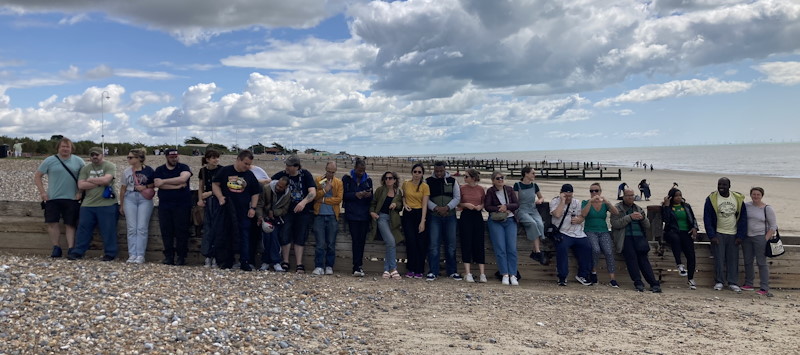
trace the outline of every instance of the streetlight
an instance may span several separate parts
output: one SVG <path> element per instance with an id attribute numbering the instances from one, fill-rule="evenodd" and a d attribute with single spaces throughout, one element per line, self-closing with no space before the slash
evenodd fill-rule
<path id="1" fill-rule="evenodd" d="M 104 134 L 104 99 L 110 99 L 109 92 L 104 90 L 101 94 L 101 144 L 103 153 L 105 156 Z"/>
<path id="2" fill-rule="evenodd" d="M 177 151 L 178 147 L 178 126 L 176 123 L 175 130 L 175 148 Z M 177 111 L 178 120 L 176 121 L 180 122 L 180 118 L 182 117 L 183 113 L 184 112 L 180 111 L 178 113 Z"/>

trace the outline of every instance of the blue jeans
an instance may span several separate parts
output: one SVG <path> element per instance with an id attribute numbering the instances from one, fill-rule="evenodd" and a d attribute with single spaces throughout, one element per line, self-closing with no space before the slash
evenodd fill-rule
<path id="1" fill-rule="evenodd" d="M 281 253 L 279 239 L 280 229 L 282 226 L 273 223 L 274 228 L 272 233 L 264 233 L 262 230 L 262 241 L 264 250 L 262 254 L 262 263 L 270 265 L 282 262 Z"/>
<path id="2" fill-rule="evenodd" d="M 112 204 L 114 205 L 101 207 L 80 207 L 80 213 L 79 222 L 76 234 L 76 244 L 73 253 L 83 256 L 88 249 L 92 239 L 95 226 L 97 226 L 103 239 L 104 254 L 111 257 L 116 257 L 118 253 L 117 234 L 118 204 Z"/>
<path id="3" fill-rule="evenodd" d="M 508 218 L 501 222 L 488 219 L 488 225 L 489 235 L 493 246 L 499 271 L 501 275 L 516 275 L 518 270 L 517 241 L 517 226 L 516 221 L 512 218 Z"/>
<path id="4" fill-rule="evenodd" d="M 428 227 L 430 230 L 430 237 L 428 253 L 429 272 L 438 275 L 439 271 L 441 243 L 444 242 L 446 254 L 446 266 L 447 276 L 457 272 L 456 253 L 456 228 L 457 220 L 455 215 L 441 217 L 429 211 L 428 220 L 429 218 Z"/>
<path id="5" fill-rule="evenodd" d="M 557 277 L 565 280 L 569 273 L 568 250 L 572 249 L 578 261 L 578 277 L 588 278 L 591 270 L 592 262 L 592 249 L 588 237 L 582 238 L 576 238 L 560 233 L 562 241 L 557 244 Z"/>
<path id="6" fill-rule="evenodd" d="M 127 227 L 127 234 L 128 252 L 129 256 L 144 256 L 146 252 L 149 224 L 153 208 L 153 201 L 145 199 L 139 191 L 128 191 L 125 193 L 124 208 Z"/>
<path id="7" fill-rule="evenodd" d="M 396 253 L 396 242 L 390 226 L 390 214 L 380 213 L 377 223 L 377 227 L 385 243 L 386 248 L 384 266 L 384 271 L 391 271 L 396 270 L 397 266 Z"/>
<path id="8" fill-rule="evenodd" d="M 333 267 L 335 260 L 336 237 L 338 230 L 338 222 L 335 215 L 316 215 L 314 219 L 315 249 L 315 255 L 314 262 L 316 268 Z"/>

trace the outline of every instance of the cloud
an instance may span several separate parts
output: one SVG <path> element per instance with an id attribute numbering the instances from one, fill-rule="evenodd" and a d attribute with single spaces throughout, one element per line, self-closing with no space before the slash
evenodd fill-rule
<path id="1" fill-rule="evenodd" d="M 642 131 L 638 131 L 621 133 L 622 136 L 627 139 L 642 139 L 655 137 L 661 135 L 660 130 L 656 129 L 651 129 L 653 130 Z"/>
<path id="2" fill-rule="evenodd" d="M 129 69 L 117 69 L 113 71 L 115 75 L 122 77 L 140 78 L 144 79 L 157 80 L 167 80 L 176 78 L 178 76 L 165 72 L 157 72 L 145 71 Z"/>
<path id="3" fill-rule="evenodd" d="M 25 0 L 8 0 L 3 2 L 5 10 L 20 14 L 55 12 L 74 14 L 71 18 L 77 18 L 88 12 L 101 12 L 113 20 L 169 33 L 187 45 L 198 43 L 223 33 L 256 27 L 271 28 L 285 27 L 298 28 L 310 28 L 344 8 L 345 0 L 297 0 L 287 1 L 273 0 L 269 1 L 235 0 L 222 1 L 214 0 L 179 0 L 163 1 L 159 0 L 117 1 L 71 0 L 72 1 L 48 0 L 32 2 Z"/>
<path id="4" fill-rule="evenodd" d="M 221 60 L 222 64 L 228 66 L 267 69 L 316 71 L 345 70 L 356 71 L 366 63 L 372 61 L 377 53 L 377 48 L 361 43 L 354 39 L 338 42 L 331 42 L 311 37 L 296 43 L 276 40 L 269 40 L 268 50 L 246 55 L 230 56 Z"/>
<path id="5" fill-rule="evenodd" d="M 592 133 L 573 133 L 561 131 L 550 131 L 546 133 L 546 137 L 553 139 L 571 139 L 588 138 L 603 137 L 603 134 L 598 132 Z"/>
<path id="6" fill-rule="evenodd" d="M 644 102 L 686 96 L 699 96 L 739 92 L 747 90 L 751 87 L 750 83 L 731 81 L 730 82 L 720 81 L 714 77 L 710 79 L 704 80 L 695 79 L 675 81 L 659 84 L 651 84 L 643 86 L 637 89 L 626 92 L 616 97 L 602 100 L 595 104 L 596 107 L 607 107 L 616 104 L 630 102 Z"/>
<path id="7" fill-rule="evenodd" d="M 788 86 L 800 84 L 800 62 L 770 62 L 757 65 L 755 69 L 768 76 L 765 81 L 776 84 Z"/>
<path id="8" fill-rule="evenodd" d="M 374 89 L 415 98 L 447 97 L 469 85 L 484 88 L 517 87 L 516 95 L 546 95 L 598 89 L 621 82 L 633 75 L 671 74 L 687 72 L 708 65 L 763 58 L 778 53 L 790 53 L 800 49 L 799 3 L 784 1 L 755 1 L 751 2 L 713 1 L 692 2 L 695 6 L 677 6 L 686 2 L 670 1 L 657 3 L 651 7 L 634 0 L 549 2 L 514 1 L 490 2 L 475 0 L 453 0 L 425 1 L 411 0 L 402 2 L 373 2 L 352 4 L 348 12 L 353 18 L 351 29 L 353 36 L 379 49 L 375 60 L 364 66 L 363 70 L 377 78 Z"/>
<path id="9" fill-rule="evenodd" d="M 72 16 L 63 18 L 57 23 L 60 25 L 73 25 L 80 22 L 86 21 L 90 19 L 88 15 L 83 13 Z"/>

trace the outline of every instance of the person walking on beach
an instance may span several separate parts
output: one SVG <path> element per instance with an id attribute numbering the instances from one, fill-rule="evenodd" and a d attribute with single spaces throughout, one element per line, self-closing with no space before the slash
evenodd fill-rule
<path id="1" fill-rule="evenodd" d="M 527 239 L 533 241 L 533 249 L 529 257 L 543 265 L 548 264 L 547 256 L 541 252 L 540 245 L 540 240 L 544 234 L 544 223 L 538 211 L 537 207 L 543 203 L 543 197 L 539 187 L 535 182 L 535 170 L 529 166 L 521 168 L 522 177 L 520 181 L 515 183 L 513 187 L 518 196 L 519 204 L 519 208 L 515 213 L 517 219 L 525 230 Z"/>
<path id="2" fill-rule="evenodd" d="M 445 161 L 435 161 L 433 174 L 425 180 L 430 189 L 430 198 L 427 204 L 429 216 L 429 232 L 430 239 L 428 251 L 429 272 L 426 277 L 426 281 L 433 281 L 439 276 L 441 243 L 445 245 L 446 273 L 452 280 L 462 281 L 462 276 L 457 273 L 456 250 L 456 227 L 457 221 L 455 212 L 461 198 L 458 184 L 455 178 L 451 177 L 449 173 L 445 171 Z"/>
<path id="3" fill-rule="evenodd" d="M 726 282 L 731 290 L 738 293 L 742 291 L 738 284 L 738 278 L 739 252 L 738 247 L 747 236 L 748 230 L 748 216 L 743 194 L 730 190 L 731 182 L 727 177 L 723 177 L 718 180 L 717 191 L 712 192 L 706 199 L 703 214 L 705 230 L 714 247 L 715 263 L 715 282 L 714 290 L 722 290 Z"/>
<path id="4" fill-rule="evenodd" d="M 325 174 L 316 178 L 316 185 L 319 192 L 315 198 L 313 209 L 315 214 L 313 227 L 315 236 L 315 268 L 311 275 L 332 275 L 335 261 L 336 238 L 338 231 L 338 223 L 340 211 L 340 206 L 343 199 L 343 181 L 335 176 L 337 169 L 336 163 L 332 161 L 326 164 L 325 170 Z"/>
<path id="5" fill-rule="evenodd" d="M 638 292 L 644 292 L 642 277 L 648 282 L 653 293 L 662 293 L 660 283 L 655 277 L 648 255 L 650 249 L 646 234 L 646 230 L 650 228 L 650 223 L 646 216 L 644 209 L 634 203 L 635 195 L 633 190 L 625 189 L 622 201 L 615 206 L 619 213 L 611 216 L 611 221 L 617 250 L 621 249 L 630 276 Z"/>
<path id="6" fill-rule="evenodd" d="M 273 175 L 271 180 L 278 180 L 285 176 L 289 178 L 289 193 L 292 201 L 288 212 L 284 218 L 284 224 L 281 229 L 280 240 L 283 263 L 281 265 L 282 269 L 289 271 L 289 260 L 291 249 L 294 249 L 296 265 L 296 273 L 305 273 L 305 268 L 303 264 L 303 252 L 313 218 L 313 202 L 316 196 L 316 184 L 311 173 L 307 170 L 302 168 L 301 161 L 297 156 L 293 155 L 286 158 L 285 162 L 285 169 Z"/>
<path id="7" fill-rule="evenodd" d="M 661 214 L 664 227 L 664 239 L 670 243 L 677 267 L 680 276 L 688 277 L 688 287 L 693 290 L 697 288 L 694 279 L 694 274 L 696 270 L 696 261 L 694 243 L 697 238 L 698 225 L 694 214 L 690 204 L 685 201 L 680 190 L 676 188 L 672 188 L 664 199 L 661 208 Z M 681 253 L 685 254 L 687 263 L 685 266 L 682 262 Z"/>
<path id="8" fill-rule="evenodd" d="M 581 202 L 582 209 L 580 214 L 585 218 L 584 231 L 588 238 L 592 248 L 592 268 L 589 280 L 592 284 L 598 284 L 598 279 L 596 269 L 599 259 L 599 255 L 602 250 L 604 255 L 608 272 L 610 277 L 609 286 L 617 288 L 618 284 L 615 277 L 616 266 L 614 256 L 614 246 L 606 220 L 609 213 L 614 216 L 619 212 L 614 205 L 608 200 L 602 196 L 602 190 L 599 183 L 594 183 L 589 187 L 590 199 Z"/>
<path id="9" fill-rule="evenodd" d="M 188 165 L 179 162 L 179 154 L 177 149 L 170 148 L 165 151 L 165 164 L 156 168 L 154 175 L 154 183 L 158 190 L 159 206 L 158 213 L 165 257 L 161 264 L 170 265 L 185 265 L 188 252 L 188 243 L 192 204 L 189 180 L 192 175 L 191 170 Z M 175 258 L 177 253 L 177 261 Z"/>
<path id="10" fill-rule="evenodd" d="M 402 217 L 402 225 L 405 238 L 408 260 L 406 278 L 412 278 L 419 279 L 423 277 L 425 261 L 425 252 L 427 244 L 426 226 L 427 208 L 426 209 L 430 194 L 429 186 L 425 182 L 423 178 L 424 172 L 423 164 L 417 163 L 412 166 L 412 178 L 404 182 L 401 189 L 402 191 L 404 211 Z"/>
<path id="11" fill-rule="evenodd" d="M 73 142 L 68 138 L 62 138 L 57 145 L 57 154 L 47 157 L 39 166 L 34 175 L 34 183 L 44 204 L 44 215 L 48 233 L 53 247 L 51 257 L 56 258 L 61 257 L 63 252 L 61 247 L 59 221 L 63 219 L 68 250 L 68 254 L 75 245 L 75 237 L 82 192 L 78 188 L 78 176 L 85 163 L 83 159 L 73 154 L 74 150 Z M 47 191 L 44 187 L 43 178 L 47 174 L 48 182 Z"/>
<path id="12" fill-rule="evenodd" d="M 100 260 L 105 261 L 110 261 L 116 258 L 118 252 L 117 237 L 118 203 L 113 190 L 116 168 L 114 164 L 104 160 L 103 150 L 99 147 L 94 147 L 89 150 L 91 162 L 81 169 L 78 179 L 78 188 L 85 191 L 85 196 L 80 208 L 80 216 L 76 238 L 76 245 L 68 255 L 68 260 L 82 259 L 89 247 L 95 227 L 99 228 L 103 241 L 104 255 Z"/>
<path id="13" fill-rule="evenodd" d="M 617 196 L 617 200 L 622 200 L 623 198 L 623 193 L 625 189 L 629 187 L 626 182 L 622 182 L 618 187 Z"/>
<path id="14" fill-rule="evenodd" d="M 744 239 L 742 243 L 745 271 L 745 283 L 741 288 L 744 290 L 753 290 L 754 278 L 754 273 L 753 260 L 755 260 L 759 270 L 760 287 L 757 293 L 764 296 L 772 297 L 769 286 L 769 265 L 764 252 L 768 241 L 775 237 L 777 230 L 777 221 L 775 212 L 772 206 L 766 204 L 762 199 L 764 195 L 764 189 L 760 187 L 753 187 L 750 191 L 751 202 L 746 202 L 748 223 L 747 238 Z"/>
<path id="15" fill-rule="evenodd" d="M 153 181 L 154 171 L 151 167 L 144 164 L 146 156 L 145 149 L 131 149 L 126 157 L 130 166 L 124 170 L 123 177 L 119 191 L 120 213 L 124 215 L 126 220 L 129 258 L 126 262 L 141 264 L 145 262 L 146 247 L 149 236 L 149 228 L 151 216 L 154 207 L 152 199 L 154 194 L 153 190 L 154 185 Z"/>
<path id="16" fill-rule="evenodd" d="M 218 200 L 222 211 L 225 215 L 225 231 L 231 236 L 215 245 L 219 255 L 216 257 L 224 259 L 220 262 L 220 268 L 231 268 L 233 264 L 235 251 L 233 247 L 238 240 L 239 261 L 240 269 L 244 271 L 252 271 L 250 250 L 251 228 L 251 221 L 255 218 L 258 199 L 262 191 L 262 186 L 250 169 L 254 155 L 248 150 L 241 150 L 238 155 L 233 165 L 223 167 L 214 177 L 212 187 L 214 194 Z"/>
<path id="17" fill-rule="evenodd" d="M 640 199 L 644 199 L 645 201 L 649 201 L 651 194 L 650 186 L 646 179 L 642 179 L 638 185 L 638 186 L 640 193 Z"/>
<path id="18" fill-rule="evenodd" d="M 551 200 L 550 204 L 551 222 L 558 230 L 554 238 L 556 243 L 557 273 L 559 286 L 567 286 L 566 279 L 569 272 L 568 252 L 572 249 L 578 261 L 578 273 L 575 280 L 588 287 L 593 284 L 588 280 L 592 264 L 592 249 L 589 241 L 584 231 L 584 218 L 581 214 L 580 202 L 573 198 L 574 190 L 572 184 L 565 184 L 561 187 L 559 195 Z"/>
<path id="19" fill-rule="evenodd" d="M 342 182 L 344 186 L 344 193 L 343 200 L 351 236 L 352 243 L 353 263 L 353 277 L 361 277 L 366 276 L 362 268 L 364 251 L 367 236 L 372 219 L 369 213 L 370 206 L 373 196 L 373 182 L 366 172 L 366 164 L 364 160 L 357 159 L 354 164 L 354 168 L 346 175 L 342 176 Z"/>

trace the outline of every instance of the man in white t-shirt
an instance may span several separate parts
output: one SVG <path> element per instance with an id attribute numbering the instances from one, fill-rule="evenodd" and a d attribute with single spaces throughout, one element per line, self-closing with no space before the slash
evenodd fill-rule
<path id="1" fill-rule="evenodd" d="M 584 231 L 584 218 L 581 213 L 581 205 L 579 200 L 573 199 L 574 190 L 572 184 L 563 184 L 559 196 L 555 197 L 550 203 L 551 223 L 558 228 L 558 233 L 554 238 L 557 242 L 556 249 L 558 285 L 566 287 L 566 279 L 569 273 L 568 256 L 569 249 L 573 249 L 579 264 L 576 280 L 587 287 L 593 285 L 588 279 L 593 262 L 591 245 Z"/>
<path id="2" fill-rule="evenodd" d="M 722 290 L 726 281 L 730 289 L 735 292 L 741 292 L 738 282 L 739 246 L 742 240 L 747 237 L 747 217 L 743 194 L 729 190 L 731 185 L 729 178 L 723 177 L 718 180 L 717 191 L 713 192 L 707 197 L 704 208 L 704 224 L 707 235 L 710 239 L 714 249 L 715 263 L 715 290 Z"/>

